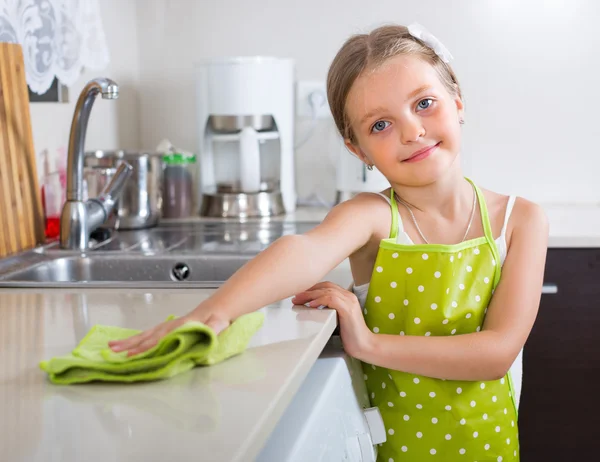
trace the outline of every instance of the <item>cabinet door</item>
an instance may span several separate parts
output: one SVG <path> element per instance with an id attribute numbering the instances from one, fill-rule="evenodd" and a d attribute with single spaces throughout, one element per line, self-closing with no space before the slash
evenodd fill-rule
<path id="1" fill-rule="evenodd" d="M 523 384 L 519 414 L 522 462 L 549 461 L 585 461 L 600 460 L 600 249 L 549 249 L 545 275 L 545 286 L 556 285 L 557 294 L 543 294 L 538 316 L 524 350 L 523 365 Z"/>

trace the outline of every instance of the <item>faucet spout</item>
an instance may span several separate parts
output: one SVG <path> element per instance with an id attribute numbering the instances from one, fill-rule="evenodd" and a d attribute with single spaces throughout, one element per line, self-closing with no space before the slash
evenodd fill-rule
<path id="1" fill-rule="evenodd" d="M 60 244 L 63 249 L 78 250 L 82 251 L 88 249 L 90 233 L 105 221 L 122 191 L 125 183 L 131 174 L 132 167 L 127 164 L 121 165 L 111 183 L 98 198 L 93 198 L 84 203 L 83 198 L 83 177 L 85 140 L 90 113 L 96 96 L 100 94 L 105 99 L 117 99 L 119 91 L 118 85 L 109 78 L 97 78 L 88 82 L 82 91 L 76 104 L 71 126 L 68 150 L 67 169 L 67 183 L 66 200 L 61 214 L 60 229 Z"/>
<path id="2" fill-rule="evenodd" d="M 88 121 L 96 96 L 100 93 L 104 99 L 118 99 L 118 85 L 110 79 L 106 78 L 97 78 L 88 82 L 80 94 L 75 109 L 71 126 L 68 150 L 67 173 L 67 182 L 66 201 L 83 201 L 83 172 L 85 141 Z"/>

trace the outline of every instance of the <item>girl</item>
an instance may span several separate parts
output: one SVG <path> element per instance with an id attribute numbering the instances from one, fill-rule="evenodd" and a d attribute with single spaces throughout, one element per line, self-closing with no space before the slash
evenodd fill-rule
<path id="1" fill-rule="evenodd" d="M 169 331 L 189 320 L 201 321 L 219 332 L 237 317 L 294 294 L 293 303 L 313 307 L 324 305 L 337 311 L 345 351 L 362 361 L 372 404 L 380 408 L 387 430 L 387 441 L 379 449 L 379 461 L 518 461 L 517 411 L 508 370 L 525 343 L 536 316 L 540 300 L 549 226 L 540 207 L 530 202 L 480 189 L 460 172 L 460 142 L 464 111 L 460 86 L 449 64 L 451 56 L 438 40 L 419 26 L 383 26 L 366 35 L 354 35 L 341 47 L 330 68 L 327 81 L 329 102 L 335 122 L 348 148 L 370 168 L 377 167 L 390 182 L 391 188 L 378 194 L 363 193 L 333 208 L 321 225 L 306 234 L 282 237 L 231 277 L 215 294 L 186 316 L 165 323 L 129 339 L 111 343 L 112 349 L 134 355 L 150 348 Z M 353 293 L 328 282 L 316 283 L 349 256 L 354 283 Z"/>

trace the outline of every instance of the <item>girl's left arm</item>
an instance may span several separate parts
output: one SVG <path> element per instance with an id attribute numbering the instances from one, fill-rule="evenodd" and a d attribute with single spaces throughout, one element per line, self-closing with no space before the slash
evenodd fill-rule
<path id="1" fill-rule="evenodd" d="M 370 340 L 359 354 L 359 359 L 371 364 L 425 376 L 455 380 L 495 380 L 504 376 L 525 344 L 537 315 L 540 302 L 548 241 L 548 221 L 541 207 L 523 199 L 518 199 L 511 218 L 514 222 L 510 245 L 503 267 L 501 279 L 491 300 L 481 332 L 449 337 L 428 337 L 381 335 L 371 335 Z"/>

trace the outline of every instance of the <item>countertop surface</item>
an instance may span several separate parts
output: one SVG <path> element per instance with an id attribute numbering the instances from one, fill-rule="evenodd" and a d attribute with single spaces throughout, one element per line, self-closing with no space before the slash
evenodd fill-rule
<path id="1" fill-rule="evenodd" d="M 266 321 L 244 353 L 214 366 L 199 368 L 165 381 L 133 384 L 96 384 L 61 386 L 51 384 L 38 366 L 39 361 L 70 352 L 94 324 L 114 325 L 143 329 L 159 323 L 170 314 L 183 315 L 211 294 L 213 290 L 106 291 L 30 290 L 4 289 L 0 294 L 0 460 L 59 462 L 200 460 L 213 462 L 226 461 L 250 461 L 257 455 L 335 329 L 336 319 L 334 310 L 318 310 L 292 306 L 290 299 L 262 308 Z M 327 275 L 327 279 L 346 285 L 350 280 L 348 269 L 343 266 Z"/>

